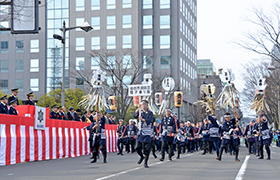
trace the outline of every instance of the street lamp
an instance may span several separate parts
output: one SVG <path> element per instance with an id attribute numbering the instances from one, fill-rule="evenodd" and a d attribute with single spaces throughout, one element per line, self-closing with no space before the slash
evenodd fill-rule
<path id="1" fill-rule="evenodd" d="M 59 29 L 63 32 L 63 35 L 61 36 L 57 34 L 53 34 L 53 38 L 61 41 L 63 45 L 63 57 L 62 74 L 62 88 L 61 105 L 64 106 L 65 104 L 65 41 L 66 31 L 67 31 L 79 28 L 87 32 L 93 29 L 88 22 L 83 23 L 81 26 L 70 27 L 66 28 L 66 24 L 64 20 L 63 23 L 63 27 Z"/>

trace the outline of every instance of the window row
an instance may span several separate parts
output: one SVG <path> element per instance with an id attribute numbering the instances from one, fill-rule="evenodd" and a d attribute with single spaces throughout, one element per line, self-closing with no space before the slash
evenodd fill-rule
<path id="1" fill-rule="evenodd" d="M 31 53 L 35 53 L 39 52 L 39 40 L 30 40 L 30 51 Z M 17 40 L 19 41 L 15 41 L 15 52 L 18 53 L 24 53 L 24 41 L 22 40 Z M 1 41 L 0 44 L 0 53 L 9 53 L 9 41 Z"/>
<path id="2" fill-rule="evenodd" d="M 85 0 L 76 0 L 76 11 L 85 11 Z M 91 0 L 91 10 L 100 10 L 101 0 L 95 0 Z M 116 9 L 116 0 L 106 0 L 106 9 Z M 122 0 L 122 8 L 132 8 L 132 0 Z M 103 1 L 105 0 L 102 0 Z"/>
<path id="3" fill-rule="evenodd" d="M 171 0 L 159 0 L 159 5 L 160 9 L 170 9 Z M 142 3 L 143 1 L 142 8 L 145 9 L 152 9 L 153 7 L 153 0 L 143 0 Z"/>
<path id="4" fill-rule="evenodd" d="M 0 60 L 0 73 L 8 73 L 9 71 L 9 60 Z M 39 59 L 31 59 L 30 62 L 30 72 L 39 72 Z M 15 65 L 15 72 L 24 72 L 24 60 L 16 60 Z"/>
<path id="5" fill-rule="evenodd" d="M 160 29 L 170 29 L 170 15 L 161 15 L 159 19 L 160 23 Z M 143 24 L 142 28 L 145 29 L 152 29 L 153 27 L 153 15 L 144 15 L 143 18 Z"/>
<path id="6" fill-rule="evenodd" d="M 180 84 L 183 88 L 184 89 L 189 93 L 187 94 L 191 94 L 191 83 L 189 82 L 185 79 L 181 77 L 180 80 Z"/>
<path id="7" fill-rule="evenodd" d="M 192 78 L 193 79 L 197 78 L 197 74 L 196 70 L 192 68 L 190 64 L 186 63 L 188 62 L 186 61 L 181 58 L 180 59 L 180 71 L 181 71 L 187 75 L 188 76 Z"/>
<path id="8" fill-rule="evenodd" d="M 100 69 L 100 63 L 105 64 L 107 69 L 115 69 L 118 63 L 117 64 L 116 56 L 107 56 L 105 60 L 101 60 L 100 57 L 96 56 L 91 58 L 91 70 L 95 70 Z M 122 60 L 121 65 L 123 69 L 128 69 L 132 68 L 133 61 L 131 55 L 126 55 L 122 57 Z M 171 56 L 161 56 L 160 59 L 160 68 L 163 69 L 170 68 L 171 62 Z M 146 69 L 152 68 L 154 62 L 152 56 L 143 56 L 143 68 Z M 83 57 L 76 57 L 76 70 L 85 70 L 85 58 Z"/>
<path id="9" fill-rule="evenodd" d="M 30 81 L 30 85 L 28 89 L 28 90 L 33 91 L 39 91 L 39 79 L 37 78 L 31 78 Z M 0 85 L 2 92 L 6 93 L 9 92 L 8 83 L 9 80 L 1 79 L 0 80 Z M 15 86 L 19 89 L 19 92 L 23 92 L 24 88 L 24 80 L 22 79 L 15 79 L 14 82 L 15 82 Z"/>

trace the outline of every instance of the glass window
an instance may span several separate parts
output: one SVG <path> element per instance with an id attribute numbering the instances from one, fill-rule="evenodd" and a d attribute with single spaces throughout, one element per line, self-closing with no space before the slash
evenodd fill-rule
<path id="1" fill-rule="evenodd" d="M 24 72 L 24 61 L 22 60 L 16 60 L 15 68 L 15 72 Z"/>
<path id="2" fill-rule="evenodd" d="M 100 0 L 91 0 L 91 10 L 100 10 Z"/>
<path id="3" fill-rule="evenodd" d="M 85 49 L 85 39 L 82 37 L 78 37 L 80 38 L 76 38 L 76 51 L 84 51 Z"/>
<path id="4" fill-rule="evenodd" d="M 151 56 L 143 56 L 143 67 L 144 69 L 148 69 L 152 67 L 153 61 L 153 57 Z"/>
<path id="5" fill-rule="evenodd" d="M 23 40 L 19 41 L 16 41 L 16 53 L 23 53 L 24 51 L 24 44 Z"/>
<path id="6" fill-rule="evenodd" d="M 78 77 L 80 78 L 76 78 L 76 85 L 81 86 L 79 85 L 84 85 L 84 78 Z"/>
<path id="7" fill-rule="evenodd" d="M 116 0 L 107 0 L 107 9 L 115 9 L 116 7 Z"/>
<path id="8" fill-rule="evenodd" d="M 132 78 L 133 77 L 129 75 L 125 75 L 122 80 L 124 86 L 125 85 L 126 86 L 131 84 Z"/>
<path id="9" fill-rule="evenodd" d="M 100 50 L 100 37 L 92 37 L 91 40 L 91 49 L 94 50 Z"/>
<path id="10" fill-rule="evenodd" d="M 100 69 L 100 57 L 92 57 L 91 62 L 91 70 L 95 70 Z"/>
<path id="11" fill-rule="evenodd" d="M 76 0 L 76 11 L 84 11 L 85 9 L 85 0 Z"/>
<path id="12" fill-rule="evenodd" d="M 131 8 L 132 6 L 132 0 L 122 0 L 122 8 Z"/>
<path id="13" fill-rule="evenodd" d="M 164 36 L 160 36 L 160 49 L 169 49 L 170 47 L 170 35 L 162 35 Z"/>
<path id="14" fill-rule="evenodd" d="M 84 57 L 76 57 L 76 70 L 84 70 L 85 68 L 84 69 L 85 66 Z"/>
<path id="15" fill-rule="evenodd" d="M 0 86 L 3 93 L 4 91 L 4 93 L 9 91 L 8 88 L 8 80 L 0 80 Z M 1 62 L 1 61 L 0 60 L 0 62 Z"/>
<path id="16" fill-rule="evenodd" d="M 116 36 L 107 36 L 107 49 L 116 49 Z"/>
<path id="17" fill-rule="evenodd" d="M 30 51 L 31 53 L 35 53 L 39 52 L 39 40 L 30 40 Z"/>
<path id="18" fill-rule="evenodd" d="M 132 16 L 130 15 L 123 15 L 123 23 L 122 28 L 132 28 Z"/>
<path id="19" fill-rule="evenodd" d="M 107 59 L 107 69 L 115 69 L 116 67 L 116 57 L 114 56 L 108 56 Z"/>
<path id="20" fill-rule="evenodd" d="M 128 69 L 132 67 L 132 59 L 131 55 L 126 55 L 124 56 L 123 57 L 123 69 Z"/>
<path id="21" fill-rule="evenodd" d="M 7 60 L 1 60 L 0 63 L 0 73 L 7 73 L 9 70 L 9 61 Z"/>
<path id="22" fill-rule="evenodd" d="M 31 59 L 30 62 L 30 72 L 39 72 L 39 59 Z"/>
<path id="23" fill-rule="evenodd" d="M 143 29 L 152 29 L 153 27 L 153 16 L 151 15 L 146 15 L 144 16 L 143 17 Z"/>
<path id="24" fill-rule="evenodd" d="M 130 35 L 123 35 L 123 43 L 122 47 L 123 49 L 128 48 L 132 48 L 132 36 Z"/>
<path id="25" fill-rule="evenodd" d="M 152 49 L 153 47 L 153 39 L 152 35 L 145 35 L 147 36 L 143 36 L 143 49 Z"/>
<path id="26" fill-rule="evenodd" d="M 19 90 L 17 91 L 22 92 L 23 92 L 23 85 L 24 87 L 23 79 L 15 79 L 15 85 Z"/>
<path id="27" fill-rule="evenodd" d="M 160 9 L 165 9 L 170 8 L 170 0 L 160 0 Z"/>
<path id="28" fill-rule="evenodd" d="M 85 22 L 84 18 L 76 18 L 76 26 L 80 26 L 81 25 Z M 76 31 L 82 31 L 82 29 L 78 28 L 76 28 Z"/>
<path id="29" fill-rule="evenodd" d="M 153 7 L 153 0 L 143 0 L 143 9 L 152 9 Z"/>
<path id="30" fill-rule="evenodd" d="M 171 56 L 162 56 L 161 55 L 160 60 L 161 69 L 165 69 L 170 68 Z"/>
<path id="31" fill-rule="evenodd" d="M 107 83 L 110 87 L 114 86 L 114 85 L 116 82 L 115 78 L 116 80 L 115 76 L 107 76 Z"/>
<path id="32" fill-rule="evenodd" d="M 91 19 L 92 23 L 91 23 L 93 28 L 95 29 L 93 30 L 100 30 L 100 17 L 92 17 Z"/>
<path id="33" fill-rule="evenodd" d="M 170 15 L 163 15 L 161 16 L 160 17 L 160 29 L 170 29 Z"/>
<path id="34" fill-rule="evenodd" d="M 107 16 L 107 29 L 116 29 L 116 16 Z"/>
<path id="35" fill-rule="evenodd" d="M 9 42 L 7 41 L 1 41 L 0 52 L 1 53 L 8 53 L 9 51 Z"/>
<path id="36" fill-rule="evenodd" d="M 39 91 L 39 79 L 37 78 L 33 78 L 31 79 L 30 80 L 30 87 L 31 91 Z"/>

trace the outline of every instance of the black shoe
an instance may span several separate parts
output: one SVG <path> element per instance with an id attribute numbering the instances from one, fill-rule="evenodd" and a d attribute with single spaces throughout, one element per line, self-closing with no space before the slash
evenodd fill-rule
<path id="1" fill-rule="evenodd" d="M 122 153 L 118 152 L 117 155 L 120 155 Z"/>
<path id="2" fill-rule="evenodd" d="M 96 163 L 97 162 L 95 158 L 94 160 L 89 163 Z"/>
<path id="3" fill-rule="evenodd" d="M 145 168 L 149 168 L 148 163 L 149 156 L 145 156 L 145 160 L 144 165 Z"/>
<path id="4" fill-rule="evenodd" d="M 146 164 L 148 163 L 144 163 L 144 167 L 147 168 L 148 168 L 150 167 Z"/>
<path id="5" fill-rule="evenodd" d="M 205 152 L 201 154 L 203 155 L 207 154 L 205 153 Z"/>
<path id="6" fill-rule="evenodd" d="M 172 161 L 172 157 L 169 157 L 169 161 Z"/>
<path id="7" fill-rule="evenodd" d="M 107 163 L 107 161 L 105 160 L 103 160 L 103 163 Z"/>
<path id="8" fill-rule="evenodd" d="M 140 164 L 141 164 L 144 159 L 144 157 L 140 157 L 140 158 L 137 163 Z"/>
<path id="9" fill-rule="evenodd" d="M 241 161 L 237 158 L 236 157 L 235 161 L 239 162 Z"/>
<path id="10" fill-rule="evenodd" d="M 176 159 L 180 159 L 180 155 L 179 157 L 178 155 Z"/>
<path id="11" fill-rule="evenodd" d="M 153 154 L 154 158 L 157 158 L 157 155 L 155 153 Z"/>
<path id="12" fill-rule="evenodd" d="M 122 156 L 125 155 L 121 153 L 120 155 Z"/>
<path id="13" fill-rule="evenodd" d="M 271 160 L 271 158 L 269 157 L 265 160 Z"/>
<path id="14" fill-rule="evenodd" d="M 264 157 L 260 156 L 262 157 L 257 158 L 260 159 L 264 159 Z"/>
<path id="15" fill-rule="evenodd" d="M 163 161 L 165 160 L 162 158 L 158 160 Z"/>

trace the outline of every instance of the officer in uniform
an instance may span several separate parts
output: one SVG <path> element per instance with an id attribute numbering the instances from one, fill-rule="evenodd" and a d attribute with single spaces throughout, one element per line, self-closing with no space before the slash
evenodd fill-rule
<path id="1" fill-rule="evenodd" d="M 134 124 L 132 119 L 129 120 L 129 125 L 127 125 L 126 132 L 127 138 L 126 149 L 127 153 L 130 153 L 130 148 L 131 150 L 131 152 L 134 153 L 135 151 L 135 147 L 134 149 L 135 144 L 136 132 L 137 130 L 135 125 Z M 131 149 L 130 147 L 131 145 Z"/>
<path id="2" fill-rule="evenodd" d="M 57 119 L 57 109 L 56 105 L 53 105 L 52 108 L 52 110 L 50 114 L 50 119 Z"/>
<path id="3" fill-rule="evenodd" d="M 123 123 L 123 119 L 120 119 L 119 122 L 119 124 L 117 128 L 118 138 L 117 144 L 118 148 L 119 151 L 117 155 L 123 155 L 123 150 L 124 144 L 126 140 L 126 127 Z"/>
<path id="4" fill-rule="evenodd" d="M 74 110 L 74 108 L 72 107 L 70 107 L 68 112 L 66 113 L 68 120 L 71 120 L 71 122 L 74 118 L 73 114 Z"/>
<path id="5" fill-rule="evenodd" d="M 246 126 L 243 136 L 244 134 L 244 136 L 247 141 L 248 145 L 249 155 L 252 154 L 256 155 L 254 154 L 256 154 L 255 145 L 254 127 L 254 120 L 251 120 L 249 124 Z"/>
<path id="6" fill-rule="evenodd" d="M 187 152 L 193 153 L 193 147 L 194 149 L 193 140 L 195 136 L 195 132 L 193 127 L 190 122 L 191 121 L 187 121 L 186 124 L 185 129 L 186 143 L 188 151 Z"/>
<path id="7" fill-rule="evenodd" d="M 18 115 L 18 113 L 16 109 L 14 108 L 17 106 L 16 101 L 16 99 L 13 100 L 9 102 L 11 103 L 8 105 L 10 105 L 9 110 L 9 114 L 12 115 Z"/>
<path id="8" fill-rule="evenodd" d="M 202 139 L 203 147 L 202 146 L 203 151 L 202 155 L 204 155 L 208 152 L 206 151 L 209 151 L 209 140 L 210 136 L 209 132 L 210 126 L 208 119 L 204 119 L 202 127 L 201 126 L 200 131 L 199 133 L 201 137 L 202 135 Z"/>
<path id="9" fill-rule="evenodd" d="M 8 99 L 8 105 L 12 100 L 16 99 L 17 106 L 18 104 L 19 106 L 18 97 L 17 99 L 18 92 L 18 88 L 13 88 L 15 89 L 11 89 L 12 93 L 12 94 Z"/>
<path id="10" fill-rule="evenodd" d="M 8 109 L 7 104 L 8 102 L 7 95 L 4 95 L 4 96 L 0 98 L 1 99 L 0 108 L 0 113 L 3 114 L 8 114 Z"/>
<path id="11" fill-rule="evenodd" d="M 93 152 L 92 150 L 93 157 L 93 161 L 90 162 L 93 163 L 97 162 L 97 157 L 99 149 L 99 147 L 103 155 L 103 163 L 107 163 L 107 155 L 106 144 L 105 127 L 105 119 L 103 115 L 97 110 L 95 117 L 96 124 L 94 121 L 87 129 L 90 130 L 92 129 L 95 133 L 95 135 L 93 135 L 93 141 L 92 139 L 93 148 L 92 146 Z"/>
<path id="12" fill-rule="evenodd" d="M 33 95 L 34 97 L 33 92 L 31 92 L 27 94 L 27 99 L 28 99 L 25 103 L 25 105 L 34 105 L 36 104 L 32 101 L 33 99 Z"/>
<path id="13" fill-rule="evenodd" d="M 269 148 L 271 142 L 269 129 L 268 126 L 268 121 L 266 117 L 266 115 L 261 115 L 261 118 L 259 118 L 258 126 L 254 126 L 256 127 L 255 132 L 258 135 L 260 135 L 259 144 L 260 155 L 259 159 L 264 159 L 263 150 L 264 145 L 266 150 L 268 156 L 267 159 L 268 160 L 270 160 L 271 159 L 270 154 L 271 156 L 270 148 L 270 146 Z"/>
<path id="14" fill-rule="evenodd" d="M 221 141 L 221 128 L 219 124 L 217 119 L 216 118 L 215 114 L 211 115 L 209 115 L 208 118 L 211 124 L 210 125 L 209 133 L 210 135 L 210 139 L 213 143 L 214 147 L 216 151 L 217 156 L 216 159 L 220 158 L 219 157 L 219 152 Z"/>
<path id="15" fill-rule="evenodd" d="M 225 120 L 221 129 L 221 132 L 223 136 L 222 143 L 220 150 L 220 153 L 218 158 L 215 158 L 220 161 L 221 161 L 223 152 L 223 150 L 227 148 L 227 146 L 231 145 L 232 143 L 234 146 L 235 153 L 236 151 L 235 159 L 238 163 L 240 161 L 238 158 L 238 151 L 239 153 L 238 144 L 237 146 L 234 142 L 233 144 L 233 135 L 235 138 L 237 135 L 237 134 L 233 132 L 239 131 L 239 129 L 240 128 L 236 127 L 236 118 L 232 118 L 231 120 L 231 116 L 230 113 L 225 113 L 224 116 Z M 238 114 L 237 114 L 235 110 L 234 109 L 234 114 L 236 115 L 239 120 L 240 118 Z M 235 143 L 236 141 L 236 140 L 234 141 Z"/>
<path id="16" fill-rule="evenodd" d="M 73 116 L 75 121 L 81 121 L 80 117 L 78 113 L 82 112 L 81 111 L 80 109 L 76 109 L 76 111 L 74 111 Z"/>
<path id="17" fill-rule="evenodd" d="M 140 121 L 138 124 L 138 135 L 136 143 L 136 148 L 137 152 L 140 157 L 138 164 L 141 164 L 144 159 L 145 159 L 144 167 L 147 168 L 149 168 L 148 163 L 147 165 L 148 161 L 150 152 L 151 144 L 151 136 L 153 125 L 154 120 L 155 122 L 155 118 L 152 112 L 153 111 L 148 110 L 148 101 L 145 100 L 140 103 L 138 107 L 138 108 L 133 114 L 134 118 L 139 119 Z M 140 113 L 139 112 L 140 107 L 140 105 L 142 109 Z M 144 152 L 144 156 L 142 152 L 142 150 Z M 140 115 L 140 117 L 139 118 L 139 113 Z"/>
<path id="18" fill-rule="evenodd" d="M 168 152 L 169 156 L 169 160 L 172 161 L 172 157 L 174 154 L 173 150 L 173 146 L 174 134 L 176 133 L 176 129 L 175 120 L 171 115 L 171 110 L 167 108 L 165 112 L 167 114 L 162 118 L 161 123 L 161 127 L 160 131 L 162 144 L 161 153 L 161 157 L 160 161 L 164 161 L 165 157 L 165 151 L 170 151 Z"/>

